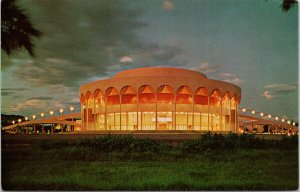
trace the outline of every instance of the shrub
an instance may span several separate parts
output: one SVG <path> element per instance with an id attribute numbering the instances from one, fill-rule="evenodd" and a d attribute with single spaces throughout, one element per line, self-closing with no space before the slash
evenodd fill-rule
<path id="1" fill-rule="evenodd" d="M 298 149 L 298 136 L 287 137 L 283 137 L 282 140 L 268 140 L 260 139 L 253 134 L 246 134 L 238 135 L 234 133 L 230 133 L 229 135 L 225 136 L 218 134 L 213 134 L 213 135 L 209 132 L 201 137 L 193 140 L 186 141 L 181 144 L 181 149 L 183 153 L 199 152 L 204 151 L 212 151 L 210 150 L 219 151 L 224 151 L 240 149 L 282 149 L 286 150 L 293 149 Z"/>
<path id="2" fill-rule="evenodd" d="M 90 139 L 84 138 L 80 138 L 74 141 L 69 141 L 61 140 L 63 141 L 44 140 L 37 142 L 34 147 L 44 150 L 59 148 L 66 147 L 78 147 L 76 148 L 85 147 L 89 147 L 97 151 L 102 152 L 111 152 L 115 151 L 122 152 L 153 152 L 158 153 L 169 149 L 171 145 L 160 143 L 149 138 L 136 138 L 131 136 L 119 135 L 107 135 L 107 136 Z"/>

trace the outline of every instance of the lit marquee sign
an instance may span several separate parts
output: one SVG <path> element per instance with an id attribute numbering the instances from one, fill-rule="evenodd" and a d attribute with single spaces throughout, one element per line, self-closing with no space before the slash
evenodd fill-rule
<path id="1" fill-rule="evenodd" d="M 158 120 L 158 122 L 172 122 L 172 118 L 168 117 L 159 117 Z M 152 121 L 155 122 L 155 118 L 152 118 Z"/>

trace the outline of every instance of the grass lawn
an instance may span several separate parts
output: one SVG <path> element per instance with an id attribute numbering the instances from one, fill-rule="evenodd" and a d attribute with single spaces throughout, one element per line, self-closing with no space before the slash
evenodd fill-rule
<path id="1" fill-rule="evenodd" d="M 294 190 L 298 189 L 298 150 L 285 151 L 281 150 L 266 150 L 259 149 L 228 151 L 230 152 L 208 151 L 198 154 L 183 155 L 178 150 L 174 149 L 162 154 L 137 152 L 133 153 L 115 152 L 110 153 L 104 152 L 98 153 L 93 149 L 68 147 L 63 149 L 45 150 L 15 149 L 6 149 L 2 150 L 2 188 L 5 190 Z"/>

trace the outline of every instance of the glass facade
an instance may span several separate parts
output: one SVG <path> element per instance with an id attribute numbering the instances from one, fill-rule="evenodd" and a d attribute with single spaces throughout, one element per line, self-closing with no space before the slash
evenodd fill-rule
<path id="1" fill-rule="evenodd" d="M 218 88 L 210 92 L 204 87 L 199 87 L 194 93 L 191 88 L 187 86 L 181 86 L 176 90 L 168 85 L 162 85 L 155 91 L 153 87 L 149 85 L 143 85 L 137 90 L 130 86 L 126 86 L 119 90 L 113 87 L 109 87 L 105 92 L 99 89 L 95 89 L 94 93 L 88 92 L 81 96 L 82 123 L 84 131 L 128 131 L 149 130 L 153 131 L 168 130 L 210 131 L 237 131 L 237 114 L 238 104 L 236 95 L 232 96 L 229 92 L 222 93 Z"/>

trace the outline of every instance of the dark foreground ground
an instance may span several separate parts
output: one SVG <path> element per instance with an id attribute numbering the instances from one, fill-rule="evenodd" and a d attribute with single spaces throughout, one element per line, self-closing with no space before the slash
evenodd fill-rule
<path id="1" fill-rule="evenodd" d="M 71 140 L 74 141 L 79 140 L 66 136 L 60 138 L 63 143 L 51 143 L 51 139 L 42 139 L 38 136 L 27 137 L 21 136 L 2 136 L 2 189 L 7 190 L 298 190 L 298 147 L 284 148 L 278 148 L 274 145 L 269 144 L 270 148 L 251 147 L 247 146 L 243 147 L 228 147 L 228 142 L 222 146 L 217 143 L 222 142 L 222 138 L 211 138 L 201 141 L 200 145 L 207 145 L 208 149 L 198 148 L 199 142 L 191 142 L 187 144 L 173 146 L 155 143 L 151 140 L 141 141 L 133 143 L 131 138 L 126 138 L 126 147 L 120 144 L 120 139 L 116 138 L 103 141 L 96 141 L 90 138 L 76 143 L 67 143 Z M 107 144 L 109 151 L 97 144 Z M 221 146 L 218 150 L 215 146 Z"/>

